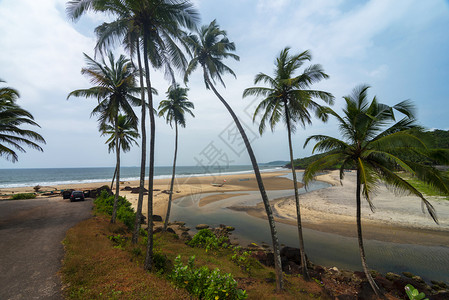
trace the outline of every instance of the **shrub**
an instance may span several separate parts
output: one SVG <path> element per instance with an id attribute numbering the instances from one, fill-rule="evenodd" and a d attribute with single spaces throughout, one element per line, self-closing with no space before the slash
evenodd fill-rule
<path id="1" fill-rule="evenodd" d="M 198 247 L 202 247 L 206 248 L 206 252 L 211 249 L 216 250 L 220 248 L 225 248 L 229 245 L 227 244 L 228 238 L 224 236 L 217 238 L 213 232 L 209 229 L 201 229 L 187 244 L 193 247 L 197 246 Z"/>
<path id="2" fill-rule="evenodd" d="M 134 225 L 135 213 L 129 201 L 127 201 L 125 197 L 119 196 L 117 206 L 117 218 L 123 222 L 130 229 L 132 229 Z M 97 211 L 111 215 L 112 215 L 115 195 L 109 196 L 108 191 L 102 190 L 101 195 L 95 199 L 94 203 Z"/>
<path id="3" fill-rule="evenodd" d="M 31 199 L 37 198 L 36 197 L 36 195 L 32 193 L 21 193 L 13 195 L 11 199 L 14 200 Z"/>
<path id="4" fill-rule="evenodd" d="M 190 257 L 187 266 L 182 264 L 180 256 L 178 256 L 175 260 L 174 268 L 170 278 L 176 286 L 184 288 L 190 293 L 201 299 L 246 299 L 247 297 L 246 291 L 237 288 L 237 283 L 233 278 L 231 274 L 222 274 L 219 269 L 210 270 L 205 266 L 199 268 L 195 268 L 194 263 L 195 256 Z"/>

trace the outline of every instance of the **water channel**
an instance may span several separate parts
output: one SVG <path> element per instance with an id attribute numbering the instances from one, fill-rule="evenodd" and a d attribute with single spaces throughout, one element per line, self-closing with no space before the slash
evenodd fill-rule
<path id="1" fill-rule="evenodd" d="M 207 193 L 188 196 L 176 200 L 173 205 L 171 220 L 179 220 L 186 222 L 186 226 L 193 228 L 198 224 L 207 224 L 213 227 L 224 224 L 237 228 L 231 235 L 242 245 L 246 245 L 251 242 L 271 244 L 270 230 L 266 220 L 251 216 L 244 212 L 231 210 L 226 207 L 237 205 L 251 206 L 261 202 L 260 194 L 257 190 L 253 192 L 243 192 L 248 195 L 238 195 L 200 207 L 198 205 L 200 199 L 218 193 Z M 449 282 L 449 246 L 426 246 L 407 244 L 402 244 L 364 239 L 367 262 L 369 267 L 382 273 L 394 272 L 399 274 L 404 271 L 408 271 L 420 276 L 426 281 L 435 280 L 441 280 Z M 362 270 L 359 255 L 357 239 L 310 229 L 304 228 L 304 237 L 306 253 L 313 263 L 330 267 L 335 266 L 341 269 Z M 276 223 L 280 243 L 289 246 L 298 247 L 298 236 L 297 227 L 281 223 Z M 270 200 L 293 195 L 293 190 L 284 190 L 280 191 L 267 191 Z M 327 183 L 317 181 L 310 186 L 309 191 L 330 187 Z M 226 194 L 242 194 L 242 192 L 227 192 Z M 299 193 L 306 193 L 303 187 Z"/>

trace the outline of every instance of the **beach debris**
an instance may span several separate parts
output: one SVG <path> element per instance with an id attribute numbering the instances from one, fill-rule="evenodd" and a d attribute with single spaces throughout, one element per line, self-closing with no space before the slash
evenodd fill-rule
<path id="1" fill-rule="evenodd" d="M 198 230 L 205 229 L 209 228 L 209 225 L 205 224 L 199 224 L 194 227 Z"/>
<path id="2" fill-rule="evenodd" d="M 34 186 L 33 188 L 36 193 L 40 191 L 39 190 L 41 189 L 41 186 L 39 185 Z"/>
<path id="3" fill-rule="evenodd" d="M 224 179 L 222 183 L 211 183 L 211 185 L 216 187 L 220 187 L 224 186 L 225 182 L 226 184 L 226 179 L 225 181 Z"/>

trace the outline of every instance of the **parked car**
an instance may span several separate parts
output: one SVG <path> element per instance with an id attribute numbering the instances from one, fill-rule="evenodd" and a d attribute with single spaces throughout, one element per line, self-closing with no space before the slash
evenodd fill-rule
<path id="1" fill-rule="evenodd" d="M 70 198 L 70 200 L 71 202 L 76 201 L 84 201 L 85 199 L 83 191 L 72 191 Z"/>

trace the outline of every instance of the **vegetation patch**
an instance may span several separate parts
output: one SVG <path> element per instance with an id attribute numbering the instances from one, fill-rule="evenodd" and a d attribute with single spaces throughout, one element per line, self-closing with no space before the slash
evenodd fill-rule
<path id="1" fill-rule="evenodd" d="M 117 206 L 117 219 L 121 221 L 130 229 L 134 228 L 135 214 L 134 210 L 131 206 L 131 204 L 125 197 L 119 196 Z M 114 202 L 114 195 L 109 195 L 106 190 L 102 190 L 99 197 L 94 200 L 95 208 L 97 212 L 108 214 L 108 215 L 112 215 Z"/>
<path id="2" fill-rule="evenodd" d="M 216 248 L 211 246 L 207 252 L 204 247 L 192 247 L 170 233 L 158 233 L 154 235 L 154 272 L 147 272 L 143 268 L 146 250 L 147 232 L 142 230 L 138 245 L 131 244 L 131 232 L 120 220 L 116 225 L 109 222 L 109 216 L 99 215 L 80 223 L 68 231 L 64 244 L 66 252 L 61 273 L 64 286 L 64 296 L 69 299 L 193 299 L 243 299 L 247 296 L 250 299 L 329 299 L 323 289 L 314 282 L 307 282 L 296 276 L 286 278 L 286 290 L 280 293 L 276 293 L 273 269 L 259 264 L 257 268 L 253 267 L 250 275 L 242 266 L 242 261 L 238 257 L 243 250 L 237 247 Z M 243 261 L 248 260 L 255 261 L 253 257 L 244 257 Z"/>
<path id="3" fill-rule="evenodd" d="M 28 199 L 32 199 L 36 198 L 36 195 L 33 193 L 18 193 L 20 194 L 15 194 L 10 198 L 13 200 L 19 200 Z"/>

